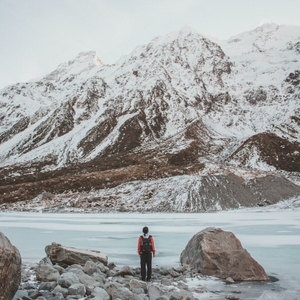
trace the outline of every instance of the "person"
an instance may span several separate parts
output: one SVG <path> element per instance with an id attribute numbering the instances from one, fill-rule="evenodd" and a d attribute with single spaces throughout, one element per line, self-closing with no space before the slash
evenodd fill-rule
<path id="1" fill-rule="evenodd" d="M 138 242 L 138 253 L 140 257 L 141 269 L 141 276 L 143 281 L 148 280 L 146 281 L 151 281 L 152 267 L 152 253 L 154 258 L 155 256 L 155 249 L 153 237 L 149 234 L 149 230 L 147 226 L 146 225 L 143 229 L 143 235 L 140 236 Z M 147 267 L 147 272 L 146 271 L 146 265 Z"/>

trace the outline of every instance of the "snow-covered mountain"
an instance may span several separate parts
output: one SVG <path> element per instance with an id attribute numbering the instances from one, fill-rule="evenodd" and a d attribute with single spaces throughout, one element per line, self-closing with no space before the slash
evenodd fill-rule
<path id="1" fill-rule="evenodd" d="M 300 142 L 300 27 L 266 24 L 252 31 L 240 34 L 226 41 L 211 40 L 187 27 L 178 32 L 155 38 L 147 45 L 139 46 L 131 53 L 123 57 L 113 65 L 105 65 L 95 52 L 81 53 L 73 60 L 59 65 L 57 69 L 40 80 L 9 86 L 0 91 L 0 168 L 2 201 L 29 200 L 44 191 L 59 193 L 70 190 L 76 191 L 107 188 L 130 181 L 183 175 L 205 169 L 208 161 L 218 163 L 217 173 L 226 165 L 240 169 L 246 168 L 250 171 L 279 172 L 285 171 L 294 178 L 299 174 Z M 105 171 L 111 180 L 100 180 L 104 175 Z M 93 174 L 86 180 L 82 174 Z M 72 180 L 75 175 L 80 177 Z"/>

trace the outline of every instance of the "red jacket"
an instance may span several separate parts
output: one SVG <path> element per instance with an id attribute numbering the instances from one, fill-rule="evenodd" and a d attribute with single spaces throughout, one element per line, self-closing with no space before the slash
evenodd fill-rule
<path id="1" fill-rule="evenodd" d="M 142 240 L 142 236 L 140 236 L 138 242 L 138 254 L 141 255 L 142 253 L 141 246 Z M 155 249 L 153 237 L 151 235 L 150 240 L 152 247 L 152 251 L 149 253 L 153 253 L 155 256 Z"/>

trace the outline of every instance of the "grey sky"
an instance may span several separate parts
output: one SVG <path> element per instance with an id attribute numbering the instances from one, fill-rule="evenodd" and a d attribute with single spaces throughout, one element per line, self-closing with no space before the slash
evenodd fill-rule
<path id="1" fill-rule="evenodd" d="M 60 63 L 73 59 L 79 52 L 94 50 L 98 53 L 104 63 L 113 63 L 119 59 L 121 55 L 130 53 L 137 45 L 148 43 L 153 37 L 180 30 L 184 25 L 188 25 L 200 33 L 214 35 L 221 39 L 225 39 L 242 32 L 252 30 L 263 23 L 270 22 L 281 24 L 300 26 L 300 0 L 135 0 L 0 0 L 0 89 L 6 85 L 30 80 L 47 74 L 55 69 Z"/>

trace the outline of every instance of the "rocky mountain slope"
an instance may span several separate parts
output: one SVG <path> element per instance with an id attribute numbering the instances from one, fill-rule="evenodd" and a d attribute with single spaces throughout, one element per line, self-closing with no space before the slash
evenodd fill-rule
<path id="1" fill-rule="evenodd" d="M 189 192 L 193 203 L 183 211 L 200 211 L 240 206 L 250 206 L 264 200 L 274 202 L 300 194 L 300 189 L 298 185 L 300 149 L 300 28 L 273 24 L 266 24 L 252 31 L 241 34 L 226 41 L 211 40 L 186 27 L 179 32 L 155 38 L 147 45 L 140 46 L 113 65 L 105 65 L 95 52 L 81 53 L 72 61 L 62 64 L 53 72 L 37 81 L 9 86 L 0 91 L 0 204 L 41 198 L 44 191 L 52 194 L 50 198 L 75 200 L 87 196 L 91 203 L 95 201 L 91 193 L 109 191 L 127 184 L 153 185 L 149 210 L 155 210 L 162 203 L 167 203 L 171 211 L 183 210 L 180 203 Z M 254 175 L 267 178 L 269 189 L 274 192 L 267 196 L 253 186 L 248 197 L 241 191 L 246 184 L 245 177 Z M 168 195 L 161 195 L 159 190 L 168 190 L 169 180 L 182 187 L 177 191 L 176 201 Z M 227 180 L 236 182 L 232 175 L 244 173 L 236 191 L 227 193 Z M 211 183 L 220 175 L 226 178 L 219 183 Z M 278 185 L 286 192 L 278 198 Z M 286 185 L 286 177 L 294 180 Z M 210 194 L 213 185 L 216 196 Z M 199 204 L 207 198 L 205 206 Z M 136 191 L 127 192 L 132 196 Z"/>

